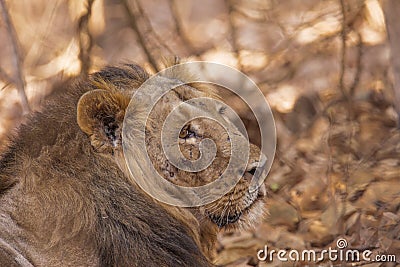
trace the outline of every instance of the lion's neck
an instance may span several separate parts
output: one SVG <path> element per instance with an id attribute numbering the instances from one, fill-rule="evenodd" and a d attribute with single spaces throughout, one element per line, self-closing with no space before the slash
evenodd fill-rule
<path id="1" fill-rule="evenodd" d="M 166 204 L 160 203 L 170 214 L 184 225 L 190 231 L 193 238 L 196 243 L 201 249 L 203 253 L 208 259 L 212 260 L 215 258 L 216 250 L 216 246 L 218 227 L 207 218 L 204 217 L 200 212 L 198 208 L 183 208 L 171 206 Z"/>
<path id="2" fill-rule="evenodd" d="M 218 227 L 207 218 L 206 218 L 200 213 L 199 208 L 182 208 L 166 204 L 153 199 L 157 203 L 161 206 L 176 219 L 184 225 L 186 226 L 192 237 L 196 243 L 202 250 L 203 254 L 209 259 L 214 259 L 215 255 L 215 246 L 217 238 Z M 125 159 L 122 151 L 118 151 L 113 155 L 116 162 L 119 167 L 124 173 L 126 177 L 130 177 L 130 172 L 127 167 Z M 141 190 L 137 184 L 133 180 L 129 179 L 131 183 L 132 183 L 136 186 L 138 190 Z"/>

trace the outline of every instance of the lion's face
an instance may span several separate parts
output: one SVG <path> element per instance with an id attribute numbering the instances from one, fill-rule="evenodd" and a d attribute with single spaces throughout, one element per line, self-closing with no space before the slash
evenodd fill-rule
<path id="1" fill-rule="evenodd" d="M 170 91 L 161 98 L 153 108 L 146 126 L 146 140 L 147 152 L 156 170 L 167 180 L 177 185 L 188 187 L 197 187 L 210 183 L 219 177 L 227 167 L 231 156 L 231 140 L 225 129 L 216 121 L 206 118 L 197 118 L 190 121 L 180 129 L 178 140 L 181 153 L 188 160 L 194 161 L 200 158 L 200 143 L 206 139 L 211 139 L 216 146 L 216 155 L 211 164 L 203 170 L 195 172 L 184 171 L 174 166 L 166 157 L 161 144 L 161 134 L 167 117 L 175 107 L 186 100 L 202 97 L 216 97 L 212 90 L 203 87 L 199 89 L 185 84 Z M 250 183 L 257 168 L 264 168 L 265 160 L 257 146 L 250 144 L 249 160 L 243 176 L 233 189 L 216 201 L 199 208 L 201 214 L 219 227 L 231 228 L 252 225 L 254 221 L 262 215 L 264 206 L 261 200 L 265 194 L 265 187 L 261 186 L 255 190 L 249 190 Z M 122 118 L 130 99 L 130 94 L 108 90 L 97 90 L 90 92 L 82 97 L 78 106 L 78 122 L 82 129 L 91 136 L 93 146 L 103 152 L 112 152 L 120 150 L 121 140 Z M 218 104 L 207 108 L 207 112 L 211 112 L 213 116 L 219 116 L 230 124 L 234 125 Z"/>
<path id="2" fill-rule="evenodd" d="M 207 184 L 217 179 L 226 169 L 231 158 L 231 140 L 225 128 L 214 120 L 207 118 L 197 118 L 188 122 L 180 129 L 179 138 L 179 148 L 184 157 L 192 161 L 198 160 L 200 156 L 200 143 L 206 139 L 212 140 L 216 146 L 216 154 L 214 160 L 206 169 L 196 172 L 188 172 L 175 167 L 166 157 L 161 145 L 161 135 L 167 115 L 179 104 L 190 99 L 204 97 L 216 97 L 206 91 L 198 90 L 190 86 L 182 86 L 171 91 L 162 98 L 153 109 L 147 128 L 147 145 L 151 160 L 160 174 L 169 181 L 180 186 L 195 187 Z M 256 168 L 263 168 L 265 162 L 259 162 L 261 154 L 260 150 L 257 146 L 250 144 L 249 162 L 242 178 L 232 190 L 217 201 L 201 207 L 202 213 L 220 227 L 226 227 L 251 225 L 262 213 L 263 209 L 262 198 L 265 194 L 265 190 L 263 186 L 250 193 L 249 186 Z M 228 123 L 233 124 L 225 113 L 224 109 L 216 103 L 212 105 L 208 103 L 207 110 L 211 117 L 218 117 Z"/>

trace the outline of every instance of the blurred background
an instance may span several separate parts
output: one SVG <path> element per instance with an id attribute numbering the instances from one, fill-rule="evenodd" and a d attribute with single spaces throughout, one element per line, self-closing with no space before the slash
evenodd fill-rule
<path id="1" fill-rule="evenodd" d="M 217 264 L 230 266 L 300 266 L 317 263 L 267 261 L 259 262 L 256 252 L 267 244 L 269 249 L 314 249 L 335 248 L 338 237 L 347 239 L 350 249 L 371 250 L 375 254 L 396 255 L 400 264 L 400 134 L 398 128 L 400 100 L 400 23 L 396 24 L 400 11 L 400 1 L 356 0 L 204 0 L 200 1 L 156 0 L 147 1 L 141 0 L 24 0 L 12 1 L 0 0 L 0 150 L 4 148 L 10 135 L 29 113 L 39 109 L 56 84 L 68 78 L 93 72 L 108 64 L 137 62 L 153 73 L 160 69 L 159 60 L 163 57 L 178 56 L 186 61 L 205 60 L 225 64 L 240 70 L 256 82 L 271 106 L 275 117 L 278 140 L 276 157 L 266 183 L 270 192 L 267 204 L 270 213 L 252 230 L 221 234 L 219 238 Z M 247 108 L 228 96 L 225 100 L 235 106 L 248 128 L 250 138 L 256 143 L 260 142 L 257 126 Z M 361 262 L 356 266 L 396 266 L 396 263 Z M 321 261 L 318 266 L 333 266 L 340 262 Z"/>

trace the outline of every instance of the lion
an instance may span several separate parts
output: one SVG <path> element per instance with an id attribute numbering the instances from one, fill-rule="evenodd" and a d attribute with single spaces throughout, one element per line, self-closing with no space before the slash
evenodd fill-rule
<path id="1" fill-rule="evenodd" d="M 260 162 L 260 148 L 251 144 L 249 161 L 244 175 L 233 189 L 218 200 L 200 207 L 186 208 L 172 206 L 159 202 L 144 192 L 129 176 L 121 147 L 123 135 L 121 131 L 125 113 L 134 92 L 149 78 L 149 74 L 138 65 L 128 64 L 117 66 L 109 66 L 84 78 L 76 78 L 62 84 L 49 98 L 41 111 L 31 115 L 25 124 L 21 125 L 0 161 L 0 266 L 213 266 L 217 233 L 222 229 L 232 229 L 251 226 L 264 212 L 263 198 L 266 190 L 263 185 L 253 191 L 248 190 L 250 181 L 256 169 L 263 167 L 264 162 Z M 212 88 L 188 84 L 176 88 L 167 93 L 154 108 L 146 128 L 146 144 L 149 148 L 149 155 L 157 171 L 169 182 L 184 186 L 198 186 L 208 183 L 222 172 L 229 160 L 230 142 L 223 129 L 217 123 L 201 118 L 195 119 L 183 127 L 179 136 L 179 144 L 183 155 L 191 160 L 199 158 L 199 144 L 203 138 L 211 138 L 217 146 L 216 159 L 206 170 L 193 173 L 186 173 L 172 165 L 163 154 L 159 135 L 162 123 L 175 105 L 190 98 L 203 96 L 218 97 Z"/>

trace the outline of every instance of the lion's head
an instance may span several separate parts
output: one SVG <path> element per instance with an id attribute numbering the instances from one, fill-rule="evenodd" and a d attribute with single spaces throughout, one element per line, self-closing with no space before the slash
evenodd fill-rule
<path id="1" fill-rule="evenodd" d="M 185 101 L 196 98 L 205 97 L 218 99 L 218 96 L 210 86 L 202 84 L 184 84 L 169 91 L 162 97 L 152 109 L 145 128 L 147 152 L 158 173 L 165 179 L 177 185 L 188 187 L 195 187 L 207 184 L 218 178 L 227 167 L 231 156 L 231 140 L 225 129 L 216 121 L 205 118 L 197 118 L 190 121 L 179 129 L 179 147 L 182 154 L 187 160 L 194 161 L 200 158 L 200 143 L 206 139 L 210 139 L 216 144 L 216 155 L 211 164 L 203 170 L 195 172 L 190 172 L 176 168 L 165 155 L 161 141 L 161 133 L 168 115 L 176 106 Z M 82 96 L 78 104 L 78 124 L 83 131 L 90 136 L 91 143 L 96 150 L 108 157 L 114 157 L 122 169 L 126 169 L 121 146 L 123 142 L 122 127 L 126 110 L 130 102 L 132 95 L 142 83 L 148 79 L 148 74 L 138 66 L 127 65 L 113 70 L 114 76 L 105 75 L 110 71 L 97 72 L 91 78 L 93 89 Z M 266 160 L 257 146 L 250 144 L 248 163 L 239 182 L 230 191 L 214 202 L 199 207 L 198 212 L 204 218 L 211 221 L 220 228 L 231 228 L 252 225 L 257 218 L 262 214 L 264 205 L 261 200 L 265 194 L 265 189 L 263 185 L 254 190 L 250 190 L 250 183 L 257 168 L 263 168 Z M 218 116 L 235 127 L 226 114 L 224 109 L 217 104 L 207 107 L 207 112 L 211 112 L 213 116 Z M 175 76 L 167 78 L 185 80 L 185 74 L 174 74 Z M 140 106 L 146 103 L 136 103 L 140 114 Z"/>

